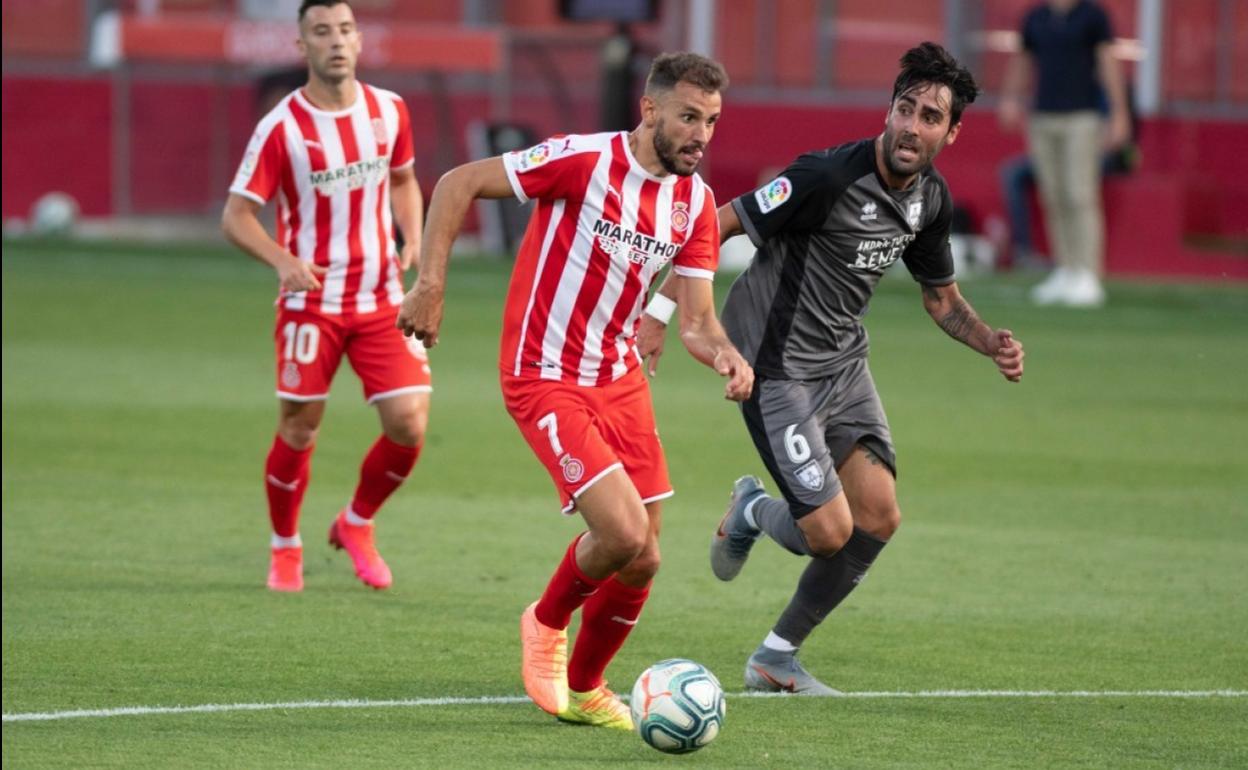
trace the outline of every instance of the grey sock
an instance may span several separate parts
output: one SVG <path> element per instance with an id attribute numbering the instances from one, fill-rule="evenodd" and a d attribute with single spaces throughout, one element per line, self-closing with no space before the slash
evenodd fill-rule
<path id="1" fill-rule="evenodd" d="M 856 527 L 850 538 L 839 552 L 829 557 L 813 557 L 799 580 L 798 587 L 789 604 L 782 613 L 772 631 L 799 648 L 813 630 L 857 585 L 865 576 L 868 569 L 886 543 Z"/>
<path id="2" fill-rule="evenodd" d="M 753 504 L 752 514 L 760 529 L 788 551 L 798 555 L 811 555 L 812 551 L 804 535 L 791 514 L 788 503 L 782 498 L 774 498 L 764 495 Z"/>

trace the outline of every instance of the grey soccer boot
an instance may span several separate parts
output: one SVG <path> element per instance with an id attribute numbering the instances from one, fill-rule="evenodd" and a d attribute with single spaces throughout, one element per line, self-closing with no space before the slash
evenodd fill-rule
<path id="1" fill-rule="evenodd" d="M 825 685 L 808 672 L 797 659 L 795 652 L 783 652 L 760 646 L 747 661 L 744 674 L 745 689 L 750 691 L 767 692 L 783 692 L 809 696 L 839 696 L 843 693 Z"/>
<path id="2" fill-rule="evenodd" d="M 722 581 L 731 581 L 739 574 L 754 544 L 761 535 L 761 531 L 750 526 L 745 519 L 744 512 L 749 502 L 764 494 L 761 481 L 753 475 L 746 475 L 738 479 L 734 484 L 728 508 L 713 537 L 710 550 L 710 561 L 715 576 Z"/>

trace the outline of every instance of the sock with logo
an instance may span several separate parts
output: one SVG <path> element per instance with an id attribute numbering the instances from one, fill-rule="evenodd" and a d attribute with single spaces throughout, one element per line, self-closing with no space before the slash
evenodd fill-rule
<path id="1" fill-rule="evenodd" d="M 776 542 L 791 553 L 808 556 L 812 554 L 809 544 L 790 511 L 788 502 L 782 498 L 775 498 L 763 495 L 750 502 L 748 520 L 752 518 L 758 529 L 766 533 Z"/>
<path id="2" fill-rule="evenodd" d="M 281 538 L 292 538 L 298 534 L 298 522 L 301 504 L 310 476 L 310 463 L 313 447 L 302 450 L 294 450 L 278 434 L 274 440 L 265 462 L 265 485 L 273 534 Z"/>
<path id="3" fill-rule="evenodd" d="M 606 667 L 617 653 L 636 624 L 649 593 L 650 584 L 640 588 L 629 586 L 612 577 L 585 603 L 582 613 L 582 621 L 568 666 L 568 688 L 576 692 L 587 692 L 601 685 Z"/>
<path id="4" fill-rule="evenodd" d="M 852 534 L 842 549 L 832 556 L 813 558 L 800 577 L 797 589 L 790 602 L 773 628 L 774 634 L 798 648 L 815 627 L 865 578 L 867 570 L 887 543 L 854 526 Z"/>
<path id="5" fill-rule="evenodd" d="M 597 580 L 590 578 L 583 573 L 576 562 L 575 552 L 580 539 L 587 533 L 582 533 L 573 540 L 547 586 L 535 609 L 535 616 L 539 622 L 551 628 L 564 629 L 569 625 L 572 613 L 583 605 L 607 579 Z"/>
<path id="6" fill-rule="evenodd" d="M 349 509 L 363 519 L 371 519 L 382 504 L 402 483 L 411 471 L 419 457 L 421 445 L 407 446 L 396 443 L 383 434 L 376 441 L 367 454 L 361 466 L 359 482 Z"/>

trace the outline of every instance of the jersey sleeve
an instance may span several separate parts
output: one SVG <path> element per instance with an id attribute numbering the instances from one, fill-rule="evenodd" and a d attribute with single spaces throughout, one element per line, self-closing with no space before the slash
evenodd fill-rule
<path id="1" fill-rule="evenodd" d="M 266 129 L 260 126 L 252 136 L 229 191 L 248 198 L 262 205 L 268 202 L 276 192 L 280 182 L 283 164 L 286 160 L 284 124 L 278 120 Z"/>
<path id="2" fill-rule="evenodd" d="M 414 163 L 414 147 L 412 138 L 410 117 L 404 101 L 397 97 L 394 101 L 398 116 L 398 125 L 390 161 L 390 169 L 397 170 Z"/>
<path id="3" fill-rule="evenodd" d="M 720 232 L 715 200 L 712 192 L 709 187 L 703 185 L 704 194 L 701 211 L 694 217 L 691 235 L 684 243 L 673 261 L 673 271 L 681 277 L 713 280 L 718 265 L 720 245 Z"/>
<path id="4" fill-rule="evenodd" d="M 1094 47 L 1104 43 L 1111 43 L 1113 39 L 1112 26 L 1109 17 L 1103 8 L 1096 6 L 1092 6 L 1093 16 L 1088 28 L 1089 44 Z"/>
<path id="5" fill-rule="evenodd" d="M 808 231 L 819 227 L 826 219 L 835 195 L 840 193 L 836 186 L 828 183 L 826 153 L 807 153 L 800 156 L 777 177 L 765 185 L 732 201 L 732 205 L 745 231 L 755 246 L 759 246 L 783 230 Z"/>
<path id="6" fill-rule="evenodd" d="M 952 283 L 955 279 L 950 240 L 953 209 L 952 199 L 947 187 L 942 184 L 939 199 L 939 207 L 931 221 L 923 227 L 901 256 L 913 278 L 923 284 L 938 286 Z"/>
<path id="7" fill-rule="evenodd" d="M 557 199 L 576 199 L 584 196 L 592 166 L 592 155 L 575 146 L 575 137 L 555 136 L 529 148 L 502 154 L 505 171 L 516 196 L 522 204 L 533 198 Z"/>

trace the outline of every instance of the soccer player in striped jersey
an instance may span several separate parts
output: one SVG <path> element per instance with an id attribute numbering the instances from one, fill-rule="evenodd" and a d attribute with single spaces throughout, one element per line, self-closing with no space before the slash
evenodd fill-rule
<path id="1" fill-rule="evenodd" d="M 375 548 L 373 518 L 380 506 L 410 473 L 419 455 L 429 409 L 431 378 L 426 353 L 417 340 L 407 340 L 393 328 L 393 318 L 402 295 L 402 273 L 418 261 L 424 203 L 413 170 L 413 150 L 408 112 L 398 95 L 356 81 L 355 72 L 362 42 L 350 5 L 340 0 L 304 0 L 299 10 L 299 49 L 308 63 L 308 85 L 288 95 L 260 121 L 233 182 L 223 216 L 223 232 L 240 249 L 275 269 L 279 281 L 275 333 L 279 425 L 264 468 L 272 532 L 268 588 L 278 591 L 303 590 L 302 547 L 298 526 L 301 502 L 309 480 L 310 461 L 334 373 L 345 355 L 362 381 L 365 398 L 378 409 L 383 432 L 365 456 L 353 498 L 331 523 L 329 544 L 348 552 L 359 580 L 378 590 L 391 585 L 392 573 Z M 258 217 L 261 207 L 276 197 L 277 239 L 266 232 Z M 397 253 L 391 236 L 396 223 L 404 238 L 403 250 Z"/>
<path id="2" fill-rule="evenodd" d="M 473 199 L 512 197 L 538 201 L 516 259 L 504 313 L 500 366 L 505 405 L 535 454 L 554 480 L 565 514 L 579 513 L 589 529 L 572 540 L 540 599 L 521 616 L 522 673 L 527 693 L 541 709 L 569 721 L 631 730 L 629 711 L 607 687 L 602 675 L 637 621 L 659 563 L 660 502 L 673 493 L 633 335 L 650 285 L 665 264 L 673 262 L 675 293 L 682 306 L 680 333 L 685 347 L 698 360 L 728 378 L 724 396 L 738 402 L 750 396 L 754 372 L 726 336 L 714 312 L 711 281 L 718 262 L 718 227 L 714 196 L 695 171 L 719 118 L 726 75 L 719 64 L 694 53 L 660 55 L 652 66 L 641 102 L 642 123 L 631 132 L 555 136 L 529 149 L 460 166 L 444 176 L 434 191 L 422 250 L 424 258 L 418 282 L 404 299 L 397 324 L 431 348 L 439 339 L 449 249 Z M 575 610 L 583 611 L 580 628 L 570 659 L 566 628 Z"/>

